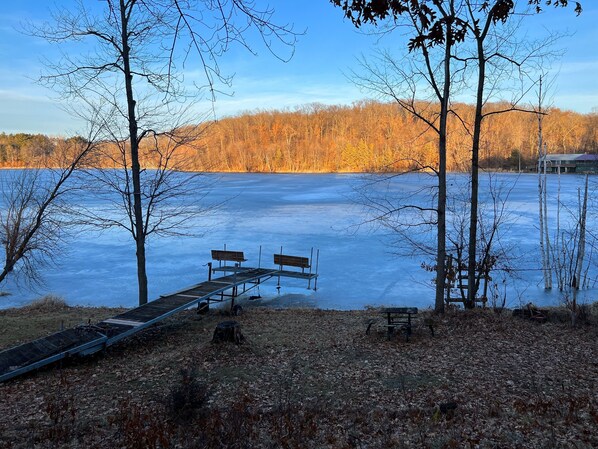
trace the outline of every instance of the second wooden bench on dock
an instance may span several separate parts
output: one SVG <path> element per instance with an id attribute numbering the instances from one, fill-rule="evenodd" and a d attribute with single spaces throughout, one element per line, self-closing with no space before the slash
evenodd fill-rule
<path id="1" fill-rule="evenodd" d="M 306 257 L 288 255 L 280 254 L 274 254 L 274 264 L 279 266 L 281 270 L 285 266 L 289 266 L 301 268 L 303 274 L 306 269 L 310 268 L 310 260 Z"/>

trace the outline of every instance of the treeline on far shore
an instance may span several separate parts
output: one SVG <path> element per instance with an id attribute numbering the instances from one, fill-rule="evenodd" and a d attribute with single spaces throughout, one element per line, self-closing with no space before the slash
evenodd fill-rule
<path id="1" fill-rule="evenodd" d="M 394 104 L 365 101 L 348 106 L 328 106 L 314 104 L 291 110 L 257 111 L 198 125 L 200 138 L 177 149 L 185 165 L 176 168 L 191 171 L 234 172 L 394 172 L 420 166 L 435 166 L 437 162 L 436 138 L 433 131 Z M 538 115 L 527 112 L 510 112 L 488 116 L 485 121 L 480 155 L 482 168 L 492 170 L 525 170 L 536 165 L 538 150 Z M 543 119 L 543 137 L 548 153 L 598 153 L 598 113 L 583 114 L 552 108 Z M 42 135 L 0 133 L 0 168 L 56 166 L 56 155 L 67 153 L 70 146 L 81 141 L 79 137 L 61 138 Z M 457 104 L 451 117 L 446 168 L 451 171 L 466 171 L 469 167 L 471 140 L 468 124 L 473 122 L 473 105 Z M 106 141 L 92 163 L 99 168 L 113 168 L 118 146 Z M 144 152 L 143 166 L 151 169 L 156 163 L 150 150 Z M 505 108 L 504 104 L 497 103 L 487 106 L 487 111 Z"/>

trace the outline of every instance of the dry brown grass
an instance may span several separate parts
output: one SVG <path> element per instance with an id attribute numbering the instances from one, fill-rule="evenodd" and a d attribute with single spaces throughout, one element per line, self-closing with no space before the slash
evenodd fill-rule
<path id="1" fill-rule="evenodd" d="M 95 323 L 116 314 L 124 309 L 73 307 L 68 306 L 62 298 L 51 295 L 47 295 L 21 308 L 0 309 L 0 349 L 18 344 L 56 332 L 64 328 L 72 327 L 90 322 Z"/>
<path id="2" fill-rule="evenodd" d="M 26 305 L 19 310 L 26 312 L 38 311 L 41 312 L 49 312 L 65 310 L 68 306 L 63 298 L 55 295 L 50 294 L 37 299 Z"/>
<path id="3" fill-rule="evenodd" d="M 202 318 L 190 310 L 129 340 L 92 359 L 52 368 L 0 385 L 0 447 L 65 447 L 106 448 L 118 447 L 337 448 L 449 448 L 453 447 L 508 448 L 598 448 L 598 366 L 597 327 L 588 324 L 575 329 L 560 323 L 538 324 L 489 311 L 451 312 L 438 320 L 434 338 L 420 320 L 409 344 L 401 338 L 386 339 L 382 327 L 365 336 L 365 321 L 378 313 L 374 310 L 345 312 L 316 310 L 248 308 L 239 318 L 246 341 L 242 345 L 210 343 L 216 323 L 229 318 L 214 310 Z M 178 392 L 177 403 L 191 408 L 189 422 L 181 423 L 172 414 L 172 392 Z M 192 382 L 181 377 L 181 369 L 195 373 Z M 204 395 L 193 398 L 193 391 Z"/>

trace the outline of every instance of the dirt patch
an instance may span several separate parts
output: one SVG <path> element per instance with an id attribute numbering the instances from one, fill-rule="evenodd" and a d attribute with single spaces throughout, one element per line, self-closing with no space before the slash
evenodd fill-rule
<path id="1" fill-rule="evenodd" d="M 409 343 L 399 336 L 388 341 L 382 326 L 365 335 L 367 319 L 379 315 L 376 310 L 347 312 L 298 309 L 251 308 L 235 319 L 240 322 L 245 341 L 242 345 L 210 343 L 217 322 L 230 319 L 215 310 L 202 317 L 189 310 L 92 358 L 46 369 L 0 385 L 0 447 L 114 447 L 347 448 L 460 447 L 583 448 L 598 447 L 598 329 L 589 325 L 574 329 L 563 323 L 538 324 L 489 311 L 453 312 L 437 319 L 434 338 L 420 316 Z M 184 423 L 171 410 L 188 407 L 194 404 Z M 33 312 L 20 316 L 20 322 L 42 319 Z M 78 316 L 84 320 L 93 312 L 81 309 Z M 195 390 L 203 392 L 196 402 L 189 399 Z M 11 313 L 6 311 L 0 314 L 0 327 Z M 18 327 L 16 315 L 11 330 Z"/>

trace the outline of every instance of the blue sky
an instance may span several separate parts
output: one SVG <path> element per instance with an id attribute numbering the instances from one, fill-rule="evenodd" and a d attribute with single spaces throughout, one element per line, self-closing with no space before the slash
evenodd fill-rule
<path id="1" fill-rule="evenodd" d="M 234 49 L 221 60 L 223 72 L 234 75 L 232 96 L 218 96 L 215 107 L 216 115 L 221 117 L 259 109 L 292 109 L 309 103 L 346 104 L 371 96 L 361 91 L 345 76 L 353 68 L 357 68 L 356 57 L 370 54 L 377 48 L 404 48 L 404 44 L 397 35 L 380 40 L 359 32 L 326 0 L 269 0 L 276 11 L 275 18 L 278 23 L 292 23 L 297 31 L 306 30 L 306 34 L 299 37 L 292 60 L 284 64 L 256 44 L 258 55 L 254 56 L 239 48 Z M 38 132 L 53 135 L 71 135 L 83 127 L 64 112 L 49 91 L 34 82 L 42 69 L 41 58 L 54 56 L 55 49 L 49 45 L 19 32 L 20 24 L 26 21 L 40 21 L 48 18 L 48 9 L 53 3 L 46 0 L 19 0 L 4 3 L 0 15 L 0 132 Z M 564 57 L 555 64 L 556 81 L 551 96 L 553 105 L 585 113 L 598 109 L 598 0 L 583 0 L 584 12 L 579 18 L 571 10 L 553 11 L 550 7 L 545 14 L 526 18 L 524 32 L 533 35 L 543 35 L 545 29 L 572 34 L 558 43 L 566 52 Z M 55 4 L 65 6 L 73 4 L 75 0 L 57 0 Z M 267 3 L 262 0 L 256 0 L 259 6 Z"/>

